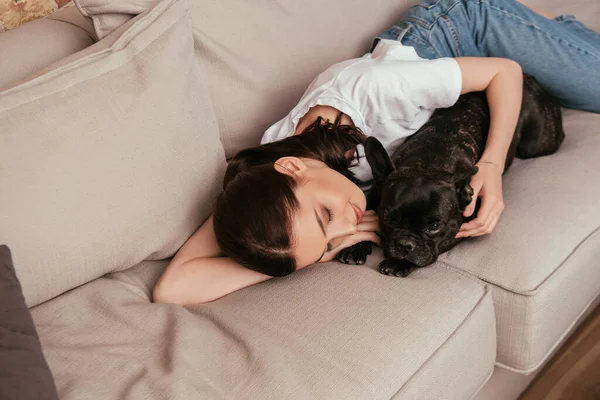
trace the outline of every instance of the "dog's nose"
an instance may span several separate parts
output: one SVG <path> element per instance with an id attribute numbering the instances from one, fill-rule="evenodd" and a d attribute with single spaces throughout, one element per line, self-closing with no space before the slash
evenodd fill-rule
<path id="1" fill-rule="evenodd" d="M 409 252 L 413 251 L 416 247 L 416 242 L 414 239 L 407 237 L 403 238 L 398 239 L 398 245 L 404 249 L 405 251 Z"/>

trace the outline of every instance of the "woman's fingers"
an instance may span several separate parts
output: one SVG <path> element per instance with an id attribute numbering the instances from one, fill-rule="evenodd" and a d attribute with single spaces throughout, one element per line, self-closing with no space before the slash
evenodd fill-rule
<path id="1" fill-rule="evenodd" d="M 357 243 L 364 241 L 371 241 L 379 245 L 381 244 L 381 240 L 378 235 L 374 232 L 370 231 L 361 231 L 348 236 L 346 236 L 339 246 L 332 250 L 333 251 L 338 252 L 342 249 L 349 247 Z"/>
<path id="2" fill-rule="evenodd" d="M 366 210 L 359 224 L 357 224 L 355 233 L 346 236 L 341 240 L 337 246 L 330 251 L 326 252 L 321 259 L 321 262 L 327 262 L 332 260 L 342 250 L 363 241 L 369 241 L 374 243 L 379 246 L 383 244 L 380 236 L 375 232 L 380 232 L 379 219 L 375 211 L 373 210 Z"/>
<path id="3" fill-rule="evenodd" d="M 462 225 L 456 237 L 478 236 L 491 233 L 495 226 L 500 215 L 504 208 L 502 190 L 502 177 L 501 170 L 493 164 L 488 162 L 481 162 L 477 164 L 479 168 L 478 172 L 471 178 L 471 185 L 474 190 L 473 200 L 462 215 L 467 216 L 472 215 L 477 197 L 481 195 L 481 207 L 476 218 L 469 222 Z"/>
<path id="4" fill-rule="evenodd" d="M 495 227 L 503 210 L 503 208 L 499 202 L 482 227 L 475 232 L 474 231 L 474 236 L 479 236 L 491 233 Z"/>
<path id="5" fill-rule="evenodd" d="M 362 232 L 358 232 L 354 234 L 346 236 L 342 242 L 336 247 L 330 251 L 326 252 L 324 256 L 322 257 L 321 262 L 327 262 L 332 260 L 342 250 L 363 241 L 368 241 L 372 242 L 381 247 L 382 245 L 382 241 L 380 237 L 374 232 L 370 231 L 364 231 Z"/>
<path id="6" fill-rule="evenodd" d="M 363 215 L 363 217 L 361 219 L 361 223 L 367 221 L 378 221 L 378 219 L 379 219 L 377 215 Z"/>
<path id="7" fill-rule="evenodd" d="M 357 232 L 361 232 L 370 231 L 372 232 L 379 231 L 379 223 L 376 219 L 375 221 L 371 221 L 361 222 L 361 223 L 357 225 Z"/>
<path id="8" fill-rule="evenodd" d="M 376 213 L 372 210 L 368 210 L 363 216 L 359 224 L 357 224 L 357 231 L 360 232 L 370 231 L 377 232 L 381 232 L 379 223 L 379 219 Z"/>
<path id="9" fill-rule="evenodd" d="M 474 220 L 462 225 L 461 229 L 456 236 L 457 238 L 466 237 L 473 237 L 491 233 L 495 227 L 504 208 L 502 202 L 497 202 L 494 206 L 493 210 L 483 219 L 480 215 Z"/>
<path id="10" fill-rule="evenodd" d="M 381 239 L 375 232 L 371 231 L 360 231 L 355 234 L 348 237 L 342 244 L 340 250 L 343 248 L 349 247 L 357 243 L 364 241 L 371 241 L 379 246 L 383 245 Z"/>

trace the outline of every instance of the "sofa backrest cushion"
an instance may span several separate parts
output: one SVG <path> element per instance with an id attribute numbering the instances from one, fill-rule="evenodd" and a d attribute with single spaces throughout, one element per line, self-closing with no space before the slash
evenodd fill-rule
<path id="1" fill-rule="evenodd" d="M 291 0 L 243 1 L 235 0 L 195 0 L 190 3 L 198 58 L 208 76 L 222 141 L 228 157 L 245 147 L 258 145 L 264 131 L 272 124 L 286 115 L 292 108 L 313 79 L 330 65 L 347 59 L 361 56 L 368 51 L 374 37 L 394 24 L 416 0 L 374 0 L 370 1 L 358 0 L 303 1 Z M 123 21 L 115 17 L 140 13 L 156 0 L 75 0 L 83 13 L 93 18 L 98 35 L 105 34 Z"/>
<path id="2" fill-rule="evenodd" d="M 33 306 L 109 272 L 125 269 L 145 259 L 163 259 L 171 256 L 211 213 L 214 200 L 220 189 L 226 163 L 210 98 L 203 73 L 194 56 L 194 44 L 187 3 L 182 0 L 166 0 L 126 24 L 100 42 L 39 73 L 37 77 L 0 93 L 0 242 L 10 246 L 28 306 Z"/>

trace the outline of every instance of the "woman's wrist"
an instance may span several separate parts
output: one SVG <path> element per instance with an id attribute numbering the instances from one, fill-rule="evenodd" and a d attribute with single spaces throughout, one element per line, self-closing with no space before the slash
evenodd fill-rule
<path id="1" fill-rule="evenodd" d="M 503 60 L 503 66 L 489 84 L 486 93 L 490 110 L 490 125 L 488 137 L 484 151 L 480 161 L 488 162 L 498 166 L 499 170 L 503 172 L 507 155 L 517 124 L 521 108 L 523 84 L 523 74 L 519 65 L 511 60 Z"/>
<path id="2" fill-rule="evenodd" d="M 499 173 L 502 174 L 504 173 L 503 168 L 500 163 L 491 161 L 484 160 L 480 160 L 477 164 L 487 164 L 491 165 L 495 168 L 496 168 Z"/>

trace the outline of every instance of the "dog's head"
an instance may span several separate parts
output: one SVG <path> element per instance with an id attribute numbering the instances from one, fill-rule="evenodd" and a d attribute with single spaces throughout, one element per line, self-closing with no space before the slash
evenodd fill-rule
<path id="1" fill-rule="evenodd" d="M 374 180 L 374 190 L 379 191 L 380 202 L 377 211 L 384 239 L 383 248 L 386 260 L 402 260 L 404 265 L 412 264 L 416 267 L 424 267 L 436 261 L 438 255 L 448 250 L 458 242 L 455 237 L 465 219 L 462 214 L 466 206 L 470 203 L 473 192 L 469 185 L 470 177 L 477 172 L 477 168 L 469 165 L 459 169 L 452 174 L 427 171 L 426 175 L 416 167 L 395 167 L 387 153 L 379 141 L 370 136 L 365 144 L 365 154 L 373 172 Z"/>

